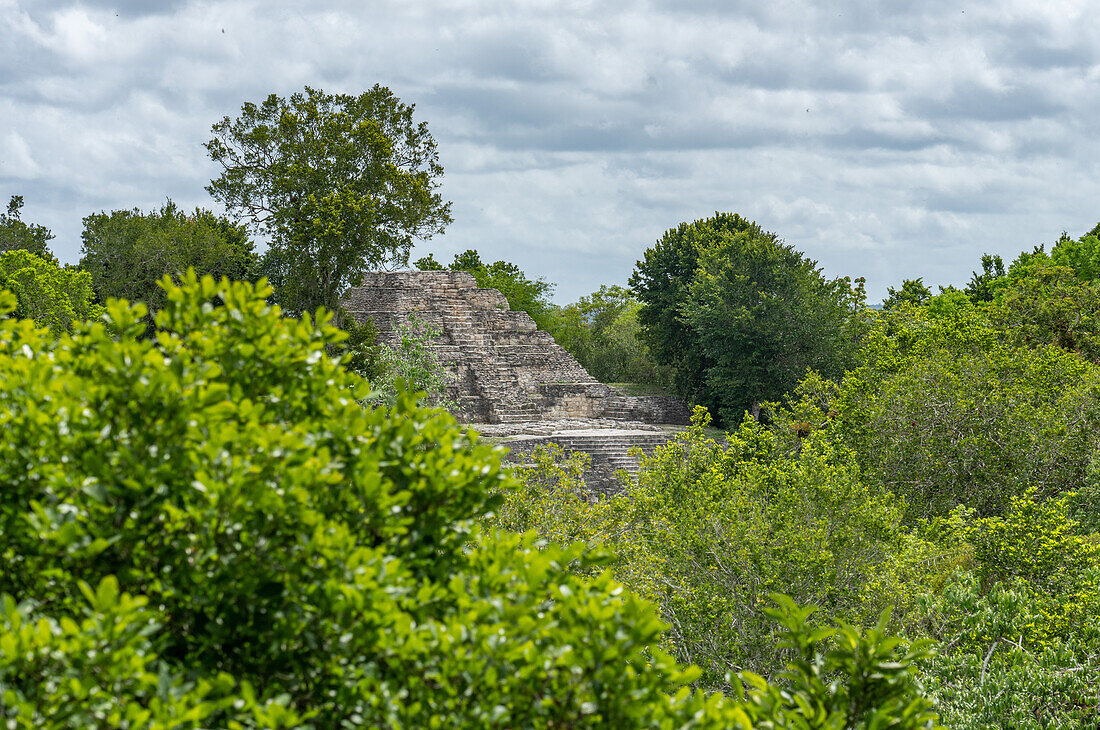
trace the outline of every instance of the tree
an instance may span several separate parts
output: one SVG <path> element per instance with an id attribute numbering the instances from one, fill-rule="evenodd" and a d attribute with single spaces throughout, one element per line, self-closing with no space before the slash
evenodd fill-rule
<path id="1" fill-rule="evenodd" d="M 96 318 L 102 309 L 94 303 L 94 294 L 89 273 L 73 266 L 60 267 L 52 257 L 38 256 L 23 249 L 0 254 L 0 289 L 14 293 L 17 303 L 12 316 L 33 320 L 56 335 L 64 331 L 71 331 L 75 322 Z"/>
<path id="2" fill-rule="evenodd" d="M 436 407 L 441 407 L 453 412 L 457 407 L 446 398 L 446 368 L 431 347 L 432 342 L 440 336 L 441 332 L 437 327 L 423 321 L 414 313 L 410 313 L 406 322 L 394 322 L 393 333 L 395 344 L 383 343 L 374 346 L 374 374 L 369 379 L 373 388 L 368 403 L 392 406 L 406 389 L 420 393 L 426 403 Z"/>
<path id="3" fill-rule="evenodd" d="M 583 461 L 576 453 L 566 458 L 560 447 L 535 450 L 531 463 L 519 471 L 525 488 L 508 493 L 492 519 L 513 529 L 537 529 L 541 538 L 553 541 L 581 540 L 606 546 L 616 553 L 609 570 L 631 590 L 652 598 L 671 628 L 665 639 L 672 654 L 703 669 L 698 684 L 742 695 L 736 672 L 751 695 L 745 709 L 761 727 L 862 727 L 860 715 L 903 713 L 872 685 L 886 679 L 879 670 L 893 664 L 887 684 L 926 710 L 931 706 L 914 680 L 915 666 L 893 675 L 907 660 L 896 639 L 884 639 L 884 620 L 867 635 L 842 622 L 876 620 L 891 601 L 909 608 L 923 573 L 916 571 L 930 555 L 928 543 L 910 537 L 898 522 L 900 507 L 891 496 L 862 484 L 851 453 L 831 447 L 823 437 L 810 437 L 799 454 L 782 453 L 775 437 L 750 418 L 719 443 L 703 432 L 709 418 L 698 407 L 691 428 L 642 459 L 637 479 L 624 480 L 622 495 L 590 503 L 583 491 Z M 807 625 L 811 609 L 796 608 L 789 597 L 769 595 L 780 586 L 798 601 L 813 601 L 840 630 Z M 785 624 L 778 645 L 773 618 Z M 820 721 L 835 712 L 849 721 Z M 800 724 L 806 714 L 820 719 L 817 724 Z M 831 643 L 828 657 L 818 651 Z M 757 674 L 773 679 L 768 686 Z"/>
<path id="4" fill-rule="evenodd" d="M 47 245 L 48 241 L 55 237 L 48 228 L 35 224 L 26 224 L 21 220 L 20 211 L 24 204 L 22 196 L 13 195 L 8 204 L 6 213 L 0 213 L 0 253 L 19 250 L 25 250 L 32 254 L 46 258 L 54 258 Z"/>
<path id="5" fill-rule="evenodd" d="M 963 291 L 974 303 L 992 301 L 995 296 L 995 291 L 1005 278 L 1005 269 L 1003 261 L 1000 255 L 983 254 L 981 261 L 983 270 L 981 274 L 972 271 L 972 278 Z"/>
<path id="6" fill-rule="evenodd" d="M 654 361 L 643 339 L 638 317 L 641 306 L 631 291 L 623 287 L 605 285 L 595 292 L 558 310 L 553 332 L 556 341 L 578 360 L 594 378 L 606 383 L 636 383 L 661 387 L 669 384 L 670 373 Z"/>
<path id="7" fill-rule="evenodd" d="M 239 280 L 252 278 L 256 263 L 253 246 L 244 228 L 206 210 L 197 208 L 188 214 L 169 199 L 158 211 L 143 213 L 137 209 L 95 214 L 85 217 L 81 265 L 91 276 L 92 284 L 101 303 L 112 297 L 145 303 L 152 315 L 166 304 L 164 289 L 157 284 L 165 275 L 178 276 L 192 267 L 201 275 Z"/>
<path id="8" fill-rule="evenodd" d="M 361 95 L 329 94 L 310 87 L 285 99 L 273 94 L 259 104 L 245 103 L 237 119 L 226 118 L 212 126 L 213 138 L 205 144 L 211 158 L 222 166 L 224 172 L 206 188 L 211 195 L 258 234 L 268 238 L 284 277 L 276 297 L 287 312 L 298 314 L 323 306 L 334 311 L 345 288 L 355 284 L 363 273 L 388 262 L 405 263 L 414 239 L 440 233 L 451 220 L 450 206 L 437 191 L 442 173 L 435 142 L 425 123 L 413 123 L 414 106 L 402 104 L 388 88 L 377 85 Z"/>
<path id="9" fill-rule="evenodd" d="M 453 271 L 464 271 L 473 275 L 478 287 L 496 289 L 505 296 L 512 311 L 525 311 L 532 317 L 539 329 L 548 330 L 553 326 L 554 306 L 548 297 L 555 286 L 541 277 L 531 280 L 517 265 L 501 260 L 486 265 L 477 251 L 470 249 L 455 255 L 453 262 L 446 269 Z M 430 253 L 413 264 L 420 270 L 446 270 Z"/>
<path id="10" fill-rule="evenodd" d="M 642 305 L 638 315 L 645 340 L 656 361 L 673 368 L 676 391 L 689 398 L 699 398 L 706 390 L 705 373 L 714 363 L 701 348 L 697 347 L 693 328 L 681 315 L 680 308 L 694 279 L 701 253 L 722 238 L 742 234 L 773 236 L 754 223 L 736 214 L 716 214 L 711 218 L 680 224 L 677 228 L 668 230 L 656 244 L 645 251 L 643 259 L 638 261 L 629 282 L 632 289 Z"/>
<path id="11" fill-rule="evenodd" d="M 792 448 L 798 443 L 794 433 L 802 423 L 826 431 L 837 447 L 855 452 L 864 482 L 903 497 L 908 521 L 943 516 L 962 505 L 984 516 L 1002 514 L 1011 499 L 1034 487 L 1044 499 L 1076 490 L 1086 483 L 1100 421 L 1100 371 L 1078 356 L 1048 345 L 1019 346 L 1005 339 L 990 323 L 980 308 L 971 305 L 947 309 L 947 317 L 933 317 L 934 309 L 907 307 L 883 313 L 865 339 L 857 360 L 835 386 L 823 384 L 818 377 L 807 378 L 794 393 L 789 413 L 777 415 L 777 432 L 786 434 Z"/>
<path id="12" fill-rule="evenodd" d="M 1005 338 L 1016 344 L 1033 346 L 1051 344 L 1079 354 L 1094 362 L 1100 361 L 1100 281 L 1092 280 L 1082 281 L 1071 267 L 1048 264 L 1030 266 L 1027 275 L 1014 278 L 1000 290 L 998 299 L 987 307 L 991 320 L 1002 331 Z"/>
<path id="13" fill-rule="evenodd" d="M 1075 273 L 1082 281 L 1090 281 L 1100 278 L 1100 238 L 1095 232 L 1091 232 L 1078 239 L 1073 239 L 1064 233 L 1049 253 L 1051 261 L 1054 265 L 1070 267 Z"/>
<path id="14" fill-rule="evenodd" d="M 858 333 L 863 302 L 862 281 L 825 280 L 816 264 L 771 233 L 737 215 L 717 214 L 712 218 L 671 229 L 638 263 L 630 282 L 642 305 L 638 315 L 646 341 L 657 360 L 674 368 L 676 389 L 686 398 L 706 406 L 728 423 L 736 423 L 747 408 L 759 416 L 762 402 L 776 399 L 795 385 L 810 367 L 832 376 L 842 373 Z"/>
<path id="15" fill-rule="evenodd" d="M 903 304 L 924 305 L 932 298 L 931 290 L 923 284 L 922 277 L 914 280 L 904 280 L 900 290 L 896 290 L 892 287 L 888 287 L 888 295 L 881 307 L 886 310 L 897 308 Z"/>
<path id="16" fill-rule="evenodd" d="M 679 226 L 647 252 L 630 281 L 642 303 L 638 316 L 654 355 L 676 369 L 676 384 L 682 395 L 714 411 L 727 422 L 736 423 L 747 408 L 759 418 L 762 402 L 777 399 L 812 367 L 827 375 L 840 375 L 850 356 L 859 312 L 863 307 L 861 282 L 854 289 L 848 279 L 825 279 L 815 263 L 756 224 L 734 215 L 717 215 L 712 219 Z"/>

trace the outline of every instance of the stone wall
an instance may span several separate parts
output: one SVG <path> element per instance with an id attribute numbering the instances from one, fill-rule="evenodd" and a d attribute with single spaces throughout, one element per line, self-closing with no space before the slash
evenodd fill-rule
<path id="1" fill-rule="evenodd" d="M 643 431 L 619 429 L 578 429 L 547 435 L 517 435 L 500 442 L 510 450 L 504 461 L 521 465 L 530 462 L 530 456 L 539 445 L 559 444 L 565 451 L 566 455 L 578 451 L 588 454 L 590 459 L 583 476 L 591 498 L 596 500 L 619 492 L 623 488 L 617 472 L 622 471 L 634 477 L 639 470 L 639 458 L 631 452 L 636 448 L 647 454 L 664 445 L 675 435 L 675 431 L 663 430 Z"/>
<path id="2" fill-rule="evenodd" d="M 394 323 L 408 321 L 410 313 L 442 332 L 431 346 L 446 369 L 447 398 L 458 406 L 457 419 L 469 423 L 511 423 L 547 420 L 609 418 L 671 424 L 687 424 L 690 413 L 679 399 L 622 397 L 594 378 L 546 332 L 538 330 L 527 313 L 509 311 L 506 298 L 496 290 L 478 288 L 472 275 L 465 272 L 429 271 L 421 272 L 382 272 L 366 274 L 361 286 L 349 290 L 342 304 L 357 320 L 372 319 L 382 341 L 394 340 Z"/>

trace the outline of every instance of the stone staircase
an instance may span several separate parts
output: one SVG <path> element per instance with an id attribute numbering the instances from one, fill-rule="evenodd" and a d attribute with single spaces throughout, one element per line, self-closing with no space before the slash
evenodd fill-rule
<path id="1" fill-rule="evenodd" d="M 455 417 L 499 439 L 513 451 L 506 460 L 522 464 L 539 444 L 558 443 L 568 451 L 583 451 L 592 457 L 584 478 L 592 495 L 612 493 L 621 488 L 615 472 L 637 473 L 639 461 L 628 452 L 636 446 L 647 452 L 667 442 L 676 430 L 660 424 L 682 425 L 689 423 L 690 411 L 680 399 L 665 397 L 633 397 L 619 394 L 595 379 L 524 312 L 510 312 L 506 298 L 496 290 L 478 288 L 472 275 L 465 272 L 432 271 L 428 272 L 382 272 L 366 274 L 361 286 L 349 290 L 342 303 L 346 311 L 360 321 L 372 319 L 382 342 L 396 343 L 398 324 L 408 324 L 412 315 L 441 334 L 429 345 L 446 370 L 446 398 L 456 406 Z"/>
<path id="2" fill-rule="evenodd" d="M 503 440 L 501 444 L 511 449 L 505 461 L 521 464 L 526 462 L 537 447 L 553 443 L 562 446 L 567 455 L 572 452 L 584 452 L 590 456 L 590 463 L 584 474 L 585 482 L 594 496 L 613 494 L 621 490 L 621 485 L 615 474 L 621 470 L 632 476 L 636 476 L 640 468 L 639 459 L 630 453 L 635 447 L 647 454 L 664 445 L 675 435 L 676 431 L 642 431 L 623 429 L 588 429 L 584 430 L 565 431 L 543 436 L 515 436 Z"/>
<path id="3" fill-rule="evenodd" d="M 623 406 L 630 399 L 614 395 L 609 387 L 593 379 L 575 359 L 555 342 L 549 332 L 539 331 L 527 313 L 510 311 L 505 297 L 497 290 L 477 288 L 474 278 L 466 272 L 431 271 L 423 272 L 382 272 L 366 274 L 361 286 L 348 291 L 342 304 L 348 312 L 359 320 L 372 319 L 382 341 L 395 341 L 395 324 L 408 323 L 410 313 L 442 333 L 430 346 L 446 369 L 447 399 L 457 405 L 456 417 L 467 423 L 516 423 L 528 421 L 600 417 L 610 405 L 624 413 L 642 414 L 646 408 Z M 664 416 L 650 409 L 650 415 Z"/>

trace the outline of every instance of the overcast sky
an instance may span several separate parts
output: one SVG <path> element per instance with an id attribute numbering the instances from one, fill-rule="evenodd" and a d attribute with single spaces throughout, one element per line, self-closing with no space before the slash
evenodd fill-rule
<path id="1" fill-rule="evenodd" d="M 828 276 L 866 276 L 873 300 L 905 278 L 923 277 L 927 284 L 965 284 L 984 251 L 1010 256 L 1067 232 L 1079 236 L 1100 220 L 1100 133 L 1100 2 L 869 0 L 827 3 L 792 0 L 654 0 L 650 2 L 543 0 L 205 0 L 0 0 L 0 197 L 25 196 L 24 220 L 47 225 L 58 235 L 52 246 L 63 262 L 79 260 L 81 217 L 102 210 L 159 207 L 168 196 L 185 207 L 215 207 L 203 188 L 217 172 L 202 146 L 213 122 L 273 92 L 284 96 L 309 85 L 331 92 L 360 93 L 377 82 L 391 88 L 432 129 L 445 170 L 443 194 L 454 203 L 451 227 L 413 251 L 448 261 L 455 252 L 476 247 L 486 260 L 507 259 L 557 284 L 556 301 L 570 302 L 606 283 L 625 283 L 638 257 L 670 227 L 723 210 L 752 218 L 819 262 Z"/>

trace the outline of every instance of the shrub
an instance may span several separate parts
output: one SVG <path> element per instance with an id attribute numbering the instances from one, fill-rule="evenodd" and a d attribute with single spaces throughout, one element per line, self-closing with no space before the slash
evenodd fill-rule
<path id="1" fill-rule="evenodd" d="M 1100 553 L 1092 539 L 1078 534 L 1076 524 L 1069 518 L 1066 498 L 1036 501 L 1034 489 L 1010 500 L 1005 516 L 976 519 L 961 510 L 927 526 L 946 547 L 970 554 L 942 589 L 924 598 L 923 629 L 946 648 L 927 668 L 925 675 L 929 687 L 939 699 L 950 726 L 966 728 L 1001 727 L 1095 727 L 1100 718 L 1094 690 L 1100 680 L 1100 634 L 1095 619 L 1100 613 Z"/>
<path id="2" fill-rule="evenodd" d="M 270 289 L 197 278 L 191 271 L 180 286 L 162 280 L 165 300 L 152 337 L 146 337 L 145 306 L 108 301 L 104 321 L 79 324 L 58 339 L 28 321 L 0 320 L 0 477 L 0 548 L 3 621 L 0 625 L 0 715 L 10 726 L 319 727 L 734 727 L 731 702 L 678 689 L 696 677 L 659 649 L 663 625 L 648 605 L 604 575 L 590 579 L 571 574 L 566 565 L 587 565 L 585 546 L 539 547 L 534 537 L 480 530 L 475 520 L 492 509 L 507 483 L 492 447 L 462 434 L 446 412 L 418 408 L 413 394 L 400 394 L 389 408 L 365 411 L 355 400 L 368 386 L 324 353 L 341 336 L 326 318 L 287 320 L 265 301 Z M 2 293 L 3 310 L 11 311 L 15 298 Z"/>
<path id="3" fill-rule="evenodd" d="M 772 619 L 765 610 L 770 592 L 784 592 L 799 602 L 818 605 L 829 615 L 852 621 L 873 620 L 890 600 L 908 608 L 926 571 L 917 567 L 930 547 L 900 527 L 901 510 L 892 497 L 871 491 L 861 483 L 853 456 L 821 439 L 809 439 L 799 453 L 784 453 L 773 434 L 749 418 L 722 443 L 706 436 L 707 415 L 698 407 L 692 427 L 642 460 L 638 478 L 626 481 L 622 495 L 593 504 L 577 498 L 570 466 L 544 456 L 522 472 L 527 487 L 510 495 L 501 514 L 506 527 L 535 530 L 548 539 L 580 539 L 613 552 L 612 572 L 629 588 L 653 600 L 670 627 L 665 646 L 682 661 L 702 668 L 701 686 L 730 690 L 729 676 L 744 668 L 769 676 L 778 673 L 787 655 L 778 647 Z"/>
<path id="4" fill-rule="evenodd" d="M 778 418 L 774 432 L 792 448 L 797 442 L 794 424 L 806 423 L 820 429 L 833 444 L 853 452 L 864 479 L 872 488 L 889 490 L 905 500 L 908 520 L 946 515 L 959 505 L 972 507 L 982 515 L 1002 514 L 1011 499 L 1034 487 L 1041 499 L 1073 491 L 1086 480 L 1096 443 L 1096 426 L 1100 419 L 1100 382 L 1095 367 L 1081 358 L 1054 346 L 1020 347 L 1004 343 L 978 310 L 971 305 L 951 309 L 944 318 L 932 316 L 926 311 L 908 306 L 881 317 L 863 343 L 858 365 L 834 385 L 812 376 L 804 380 Z"/>

